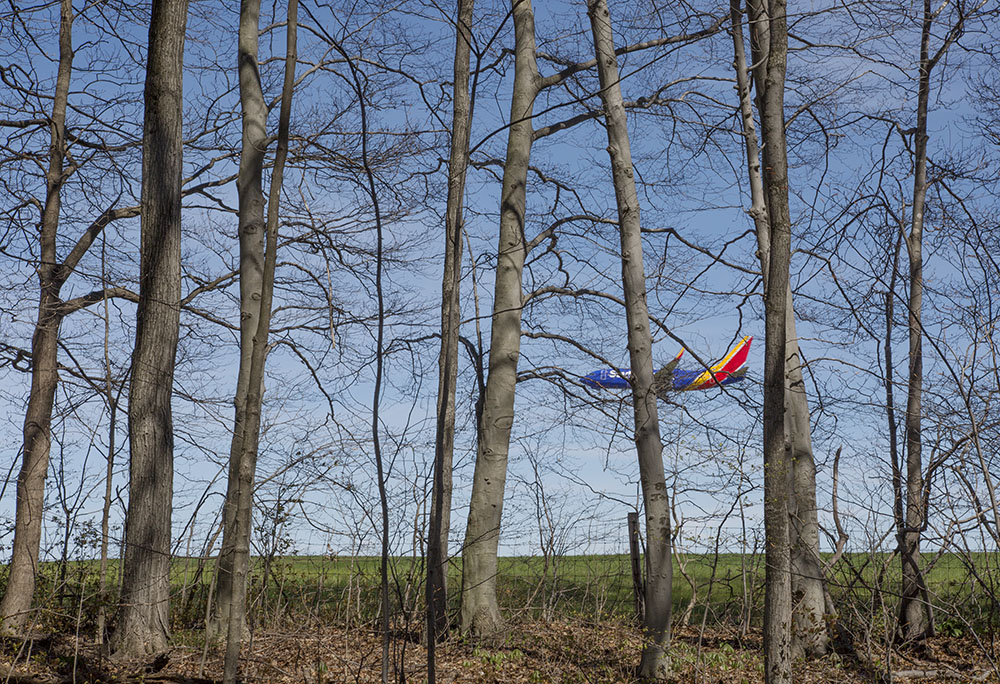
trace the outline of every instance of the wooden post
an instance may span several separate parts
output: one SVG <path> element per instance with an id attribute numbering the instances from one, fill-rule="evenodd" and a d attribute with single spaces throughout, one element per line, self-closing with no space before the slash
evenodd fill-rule
<path id="1" fill-rule="evenodd" d="M 640 563 L 638 512 L 628 512 L 628 531 L 630 551 L 635 613 L 636 619 L 639 624 L 643 624 L 644 612 L 644 602 L 645 590 Z"/>

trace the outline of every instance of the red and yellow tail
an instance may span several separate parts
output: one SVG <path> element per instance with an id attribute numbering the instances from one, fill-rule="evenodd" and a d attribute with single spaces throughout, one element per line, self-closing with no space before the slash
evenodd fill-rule
<path id="1" fill-rule="evenodd" d="M 744 336 L 725 357 L 711 366 L 709 370 L 704 371 L 683 390 L 706 389 L 715 386 L 741 370 L 746 365 L 753 336 Z"/>

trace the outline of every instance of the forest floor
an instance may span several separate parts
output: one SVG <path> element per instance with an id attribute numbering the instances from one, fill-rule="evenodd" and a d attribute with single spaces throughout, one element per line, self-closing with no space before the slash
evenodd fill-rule
<path id="1" fill-rule="evenodd" d="M 453 683 L 632 682 L 641 646 L 640 631 L 626 623 L 567 619 L 548 622 L 540 620 L 513 624 L 507 637 L 486 647 L 455 639 L 437 647 L 437 682 Z M 154 662 L 121 662 L 102 658 L 97 646 L 69 634 L 40 637 L 28 642 L 8 638 L 0 647 L 0 682 L 23 684 L 175 683 L 180 684 L 213 684 L 221 680 L 222 650 L 184 643 L 185 633 L 176 635 L 174 649 Z M 352 630 L 328 625 L 299 623 L 281 630 L 259 630 L 244 651 L 243 682 L 321 684 L 380 681 L 382 644 L 371 626 Z M 973 638 L 936 637 L 920 649 L 864 660 L 834 655 L 794 666 L 795 683 L 885 682 L 1000 682 L 981 645 Z M 673 636 L 671 683 L 734 683 L 763 681 L 763 657 L 759 632 L 741 638 L 737 630 L 683 628 Z M 426 682 L 426 651 L 413 636 L 400 633 L 391 641 L 389 681 L 398 682 Z"/>

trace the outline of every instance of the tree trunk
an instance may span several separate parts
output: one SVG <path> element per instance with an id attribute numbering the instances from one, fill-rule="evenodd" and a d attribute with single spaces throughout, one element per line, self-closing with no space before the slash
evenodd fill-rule
<path id="1" fill-rule="evenodd" d="M 284 168 L 288 147 L 290 112 L 296 63 L 297 13 L 297 0 L 290 0 L 288 8 L 285 67 L 279 122 L 278 142 L 269 193 L 263 268 L 258 280 L 259 309 L 251 342 L 251 351 L 243 420 L 238 418 L 234 431 L 241 443 L 237 466 L 231 466 L 230 473 L 236 470 L 238 479 L 233 501 L 226 501 L 232 512 L 231 518 L 232 568 L 224 670 L 224 684 L 235 684 L 246 615 L 246 595 L 254 482 L 259 443 L 263 396 L 263 381 L 272 309 L 274 277 L 276 266 L 278 215 Z M 265 106 L 257 68 L 257 41 L 260 0 L 245 0 L 241 8 L 240 57 L 241 94 L 246 85 L 249 92 L 250 105 L 246 111 L 256 111 L 256 105 Z M 251 152 L 257 180 L 247 179 L 259 191 L 261 167 L 256 164 L 257 157 L 266 147 L 262 145 Z M 264 119 L 250 118 L 252 127 L 259 126 L 262 134 L 266 123 L 266 109 L 262 109 Z M 245 133 L 244 141 L 256 137 Z M 254 253 L 253 258 L 259 262 L 260 253 Z"/>
<path id="2" fill-rule="evenodd" d="M 765 351 L 763 423 L 764 457 L 764 505 L 766 549 L 764 636 L 765 678 L 769 684 L 791 682 L 791 633 L 792 611 L 789 506 L 792 469 L 790 449 L 786 442 L 785 408 L 787 319 L 789 315 L 790 216 L 788 198 L 787 151 L 784 127 L 784 88 L 787 48 L 787 26 L 785 0 L 772 0 L 766 20 L 761 22 L 760 11 L 750 10 L 758 29 L 766 29 L 767 47 L 763 91 L 758 91 L 765 170 L 763 177 L 769 229 L 767 277 L 765 291 Z M 763 32 L 752 33 L 752 46 L 763 47 Z"/>
<path id="3" fill-rule="evenodd" d="M 115 397 L 113 391 L 110 352 L 110 315 L 107 296 L 104 300 L 104 354 L 106 378 L 105 387 L 105 399 L 107 403 L 109 416 L 108 441 L 108 450 L 106 458 L 104 488 L 101 522 L 101 533 L 98 588 L 98 603 L 95 634 L 97 644 L 103 644 L 105 639 L 107 610 L 107 583 L 108 555 L 110 536 L 110 515 L 113 498 L 113 481 L 115 457 L 118 407 L 120 395 Z M 103 257 L 102 251 L 102 276 L 105 276 Z"/>
<path id="4" fill-rule="evenodd" d="M 433 681 L 433 653 L 435 641 L 447 631 L 447 564 L 450 523 L 455 422 L 455 404 L 460 316 L 460 282 L 462 255 L 463 205 L 472 111 L 471 95 L 469 91 L 471 26 L 474 0 L 459 0 L 454 64 L 453 109 L 447 202 L 444 269 L 442 284 L 441 342 L 433 482 L 427 554 L 427 632 L 429 680 Z"/>
<path id="5" fill-rule="evenodd" d="M 622 257 L 622 272 L 626 313 L 628 346 L 631 367 L 636 446 L 646 519 L 646 559 L 647 577 L 645 590 L 644 643 L 639 673 L 643 678 L 660 678 L 667 675 L 669 668 L 667 649 L 669 645 L 672 589 L 672 565 L 670 541 L 670 508 L 663 466 L 656 397 L 653 386 L 652 339 L 649 325 L 639 212 L 626 118 L 620 86 L 607 0 L 588 0 L 588 8 L 595 48 L 619 220 Z"/>
<path id="6" fill-rule="evenodd" d="M 237 186 L 239 208 L 238 229 L 240 252 L 240 360 L 234 399 L 235 418 L 231 444 L 227 491 L 223 513 L 223 539 L 217 566 L 216 611 L 209 628 L 209 638 L 216 639 L 225 633 L 228 627 L 234 592 L 234 556 L 240 541 L 235 534 L 239 493 L 249 477 L 252 486 L 253 472 L 244 466 L 242 458 L 247 418 L 247 401 L 254 343 L 261 311 L 261 293 L 265 244 L 265 202 L 262 184 L 263 167 L 267 146 L 267 109 L 261 86 L 258 65 L 258 45 L 260 0 L 242 0 L 240 11 L 237 64 L 242 114 L 242 141 Z"/>
<path id="7" fill-rule="evenodd" d="M 785 320 L 786 333 L 785 350 L 785 427 L 792 468 L 792 493 L 789 499 L 789 530 L 793 604 L 793 627 L 791 635 L 791 650 L 793 657 L 822 655 L 828 651 L 829 641 L 826 620 L 825 590 L 819 553 L 819 531 L 816 501 L 815 464 L 812 449 L 809 407 L 802 372 L 790 282 L 786 291 Z M 764 183 L 751 105 L 750 89 L 742 30 L 742 13 L 739 0 L 732 0 L 730 5 L 733 30 L 735 61 L 743 131 L 745 140 L 752 201 L 749 213 L 754 220 L 758 243 L 758 254 L 766 290 L 770 260 L 770 232 Z M 770 34 L 765 30 L 755 35 L 755 61 L 764 59 L 768 53 L 763 39 Z M 758 107 L 762 102 L 765 80 L 758 80 Z M 764 11 L 759 5 L 755 13 L 760 18 Z M 766 79 L 765 73 L 758 73 L 759 78 Z"/>
<path id="8" fill-rule="evenodd" d="M 905 528 L 898 531 L 902 577 L 902 585 L 898 637 L 903 640 L 919 640 L 932 635 L 933 627 L 925 582 L 920 566 L 920 540 L 925 521 L 921 443 L 922 377 L 922 236 L 927 185 L 927 126 L 931 63 L 929 56 L 929 45 L 933 16 L 929 0 L 925 0 L 920 49 L 920 69 L 918 87 L 917 120 L 914 135 L 914 169 L 913 202 L 910 231 L 906 241 L 909 269 L 908 325 L 909 335 L 909 364 L 907 406 L 905 420 L 906 443 Z"/>
<path id="9" fill-rule="evenodd" d="M 130 438 L 130 489 L 127 513 L 121 601 L 118 622 L 112 643 L 115 653 L 127 657 L 163 652 L 167 648 L 169 635 L 169 573 L 173 479 L 173 443 L 171 401 L 176 350 L 179 335 L 182 159 L 182 97 L 183 53 L 188 0 L 153 0 L 146 77 L 144 118 L 139 302 L 128 415 Z"/>
<path id="10" fill-rule="evenodd" d="M 51 435 L 51 420 L 54 397 L 58 382 L 57 359 L 59 327 L 63 317 L 55 310 L 59 300 L 46 287 L 40 298 L 38 319 L 32 342 L 32 381 L 23 430 L 22 464 L 17 483 L 14 539 L 8 581 L 0 608 L 4 633 L 16 634 L 22 632 L 27 626 L 38 568 L 46 476 L 49 462 Z M 50 270 L 43 266 L 40 271 Z"/>
<path id="11" fill-rule="evenodd" d="M 785 427 L 792 472 L 792 490 L 789 499 L 789 537 L 791 557 L 791 586 L 793 605 L 791 641 L 791 658 L 823 656 L 829 649 L 829 639 L 825 585 L 819 548 L 819 529 L 816 499 L 816 470 L 811 441 L 810 413 L 802 372 L 790 286 L 786 293 L 785 396 Z"/>
<path id="12" fill-rule="evenodd" d="M 500 228 L 488 374 L 477 448 L 477 456 L 463 554 L 463 577 L 461 629 L 476 636 L 487 636 L 498 632 L 504 627 L 496 596 L 497 552 L 514 404 L 516 374 L 520 348 L 522 301 L 522 272 L 526 254 L 524 230 L 527 172 L 533 132 L 531 118 L 540 80 L 535 59 L 534 15 L 531 0 L 512 0 L 512 9 L 516 39 L 514 80 L 507 148 L 502 184 Z"/>
<path id="13" fill-rule="evenodd" d="M 44 489 L 50 454 L 52 409 L 58 378 L 58 337 L 63 314 L 60 308 L 59 291 L 66 277 L 57 261 L 56 242 L 59 221 L 61 190 L 64 181 L 65 123 L 73 56 L 72 39 L 73 8 L 71 0 L 62 0 L 60 7 L 59 60 L 50 125 L 49 163 L 46 175 L 46 195 L 40 223 L 40 263 L 38 269 L 40 287 L 38 317 L 32 341 L 31 387 L 23 427 L 22 463 L 17 482 L 14 538 L 7 587 L 0 605 L 0 633 L 19 633 L 27 626 L 37 573 L 44 501 Z"/>

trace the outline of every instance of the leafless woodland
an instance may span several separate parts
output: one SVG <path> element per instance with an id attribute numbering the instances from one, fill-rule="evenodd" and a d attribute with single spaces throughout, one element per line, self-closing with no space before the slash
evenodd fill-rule
<path id="1" fill-rule="evenodd" d="M 16 682 L 83 681 L 988 681 L 1000 679 L 996 638 L 1000 610 L 1000 435 L 998 182 L 1000 170 L 1000 60 L 995 41 L 1000 6 L 991 0 L 833 3 L 489 0 L 232 3 L 57 0 L 0 7 L 0 443 L 9 461 L 0 491 L 0 677 Z M 756 338 L 743 382 L 696 392 L 669 392 L 657 371 L 682 349 L 684 368 L 704 371 L 744 335 Z M 597 368 L 631 368 L 629 389 L 613 391 L 580 383 Z"/>

